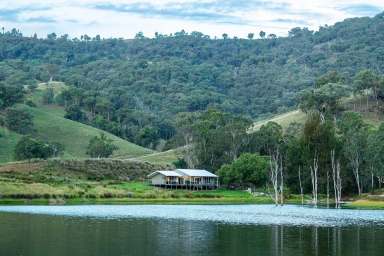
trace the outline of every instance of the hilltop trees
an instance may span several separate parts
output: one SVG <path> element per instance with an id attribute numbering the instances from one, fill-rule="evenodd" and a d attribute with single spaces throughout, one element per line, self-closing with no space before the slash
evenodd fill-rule
<path id="1" fill-rule="evenodd" d="M 340 82 L 341 80 L 338 75 L 332 72 L 328 76 L 319 78 L 316 83 L 316 87 L 313 89 L 304 91 L 300 96 L 300 105 L 301 110 L 307 113 L 312 111 L 319 112 L 322 122 L 325 122 L 326 115 L 330 115 L 335 118 L 341 110 L 340 99 L 343 97 L 348 96 L 349 92 L 348 87 Z"/>

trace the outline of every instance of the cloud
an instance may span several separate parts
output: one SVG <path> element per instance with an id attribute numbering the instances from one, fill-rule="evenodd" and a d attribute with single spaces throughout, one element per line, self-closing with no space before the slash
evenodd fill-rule
<path id="1" fill-rule="evenodd" d="M 213 21 L 225 23 L 227 22 L 232 23 L 239 24 L 244 23 L 241 18 L 232 15 L 224 14 L 207 9 L 201 8 L 200 4 L 192 5 L 183 5 L 167 6 L 167 8 L 159 8 L 159 7 L 149 3 L 136 3 L 134 4 L 121 4 L 117 5 L 109 4 L 100 4 L 93 7 L 97 9 L 110 11 L 132 13 L 141 15 L 147 17 L 158 17 L 178 19 L 183 19 L 201 21 Z"/>
<path id="2" fill-rule="evenodd" d="M 44 10 L 49 10 L 49 8 L 47 7 L 39 7 L 27 6 L 25 7 L 15 8 L 9 9 L 5 9 L 7 8 L 0 9 L 0 20 L 8 21 L 13 22 L 20 22 L 24 20 L 21 18 L 22 14 L 28 12 L 32 12 Z"/>
<path id="3" fill-rule="evenodd" d="M 353 4 L 342 8 L 342 10 L 352 14 L 354 15 L 363 16 L 369 16 L 377 14 L 383 11 L 383 8 L 380 7 L 375 5 L 365 4 Z"/>
<path id="4" fill-rule="evenodd" d="M 100 34 L 105 37 L 133 37 L 139 30 L 150 36 L 156 32 L 167 34 L 184 29 L 188 31 L 200 31 L 213 37 L 226 33 L 232 36 L 245 37 L 250 32 L 256 33 L 261 30 L 283 36 L 293 27 L 307 27 L 313 30 L 326 24 L 330 25 L 347 18 L 358 16 L 373 16 L 384 9 L 384 0 L 378 0 L 257 0 L 0 0 L 0 26 L 4 26 L 8 29 L 15 27 L 27 34 L 32 34 L 36 32 L 40 37 L 52 32 L 59 34 L 68 34 L 73 37 L 86 33 L 90 35 Z"/>
<path id="5" fill-rule="evenodd" d="M 55 19 L 48 17 L 31 17 L 33 18 L 29 18 L 24 21 L 28 22 L 43 23 L 55 23 L 56 21 Z"/>

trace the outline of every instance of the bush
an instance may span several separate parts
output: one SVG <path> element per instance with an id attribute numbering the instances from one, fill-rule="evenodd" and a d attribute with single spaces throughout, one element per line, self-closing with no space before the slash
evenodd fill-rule
<path id="1" fill-rule="evenodd" d="M 260 186 L 265 184 L 267 180 L 268 176 L 267 174 L 268 170 L 268 161 L 266 157 L 255 154 L 245 153 L 240 156 L 237 160 L 228 165 L 224 165 L 220 168 L 218 172 L 223 184 L 229 184 L 238 183 L 243 185 L 249 183 Z"/>
<path id="2" fill-rule="evenodd" d="M 99 137 L 96 136 L 90 140 L 89 144 L 87 148 L 87 154 L 91 156 L 91 157 L 104 158 L 108 157 L 113 154 L 114 151 L 118 149 L 118 147 L 113 144 L 111 139 L 107 138 L 107 136 L 103 133 L 101 133 Z"/>
<path id="3" fill-rule="evenodd" d="M 33 131 L 33 119 L 32 115 L 25 111 L 20 109 L 12 108 L 10 108 L 6 110 L 5 115 L 5 126 L 9 129 L 18 133 L 23 134 L 27 134 Z"/>
<path id="4" fill-rule="evenodd" d="M 43 142 L 37 139 L 35 139 L 29 136 L 24 136 L 16 145 L 14 153 L 16 159 L 18 160 L 22 160 L 36 158 L 46 159 L 53 156 L 57 153 L 57 147 L 53 145 L 46 143 Z"/>
<path id="5" fill-rule="evenodd" d="M 80 107 L 76 105 L 71 105 L 73 106 L 70 106 L 65 109 L 66 111 L 66 113 L 64 117 L 71 120 L 84 123 L 87 122 L 87 118 L 86 114 L 82 111 Z"/>
<path id="6" fill-rule="evenodd" d="M 34 108 L 34 107 L 38 107 L 37 106 L 33 101 L 29 100 L 28 100 L 24 103 L 27 105 Z"/>

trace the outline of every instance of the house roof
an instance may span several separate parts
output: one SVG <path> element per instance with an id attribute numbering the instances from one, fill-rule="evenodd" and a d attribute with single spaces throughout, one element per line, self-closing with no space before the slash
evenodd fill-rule
<path id="1" fill-rule="evenodd" d="M 156 171 L 152 173 L 147 176 L 148 177 L 150 178 L 158 174 L 159 174 L 170 177 L 179 177 L 183 176 L 178 173 L 174 171 Z"/>
<path id="2" fill-rule="evenodd" d="M 218 177 L 218 176 L 212 173 L 205 170 L 191 169 L 176 169 L 175 172 L 177 172 L 183 175 L 184 176 L 201 177 Z"/>

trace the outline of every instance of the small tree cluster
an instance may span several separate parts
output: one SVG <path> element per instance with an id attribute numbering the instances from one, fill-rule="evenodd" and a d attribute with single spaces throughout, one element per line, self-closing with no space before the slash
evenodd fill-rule
<path id="1" fill-rule="evenodd" d="M 23 136 L 17 144 L 14 151 L 15 159 L 20 160 L 29 160 L 35 158 L 46 159 L 50 157 L 55 157 L 59 155 L 63 150 L 63 145 L 56 143 L 50 144 L 52 143 L 46 143 L 37 139 L 33 138 L 29 136 Z"/>
<path id="2" fill-rule="evenodd" d="M 114 145 L 112 140 L 107 137 L 104 133 L 101 133 L 100 136 L 96 136 L 91 139 L 87 148 L 87 152 L 86 153 L 90 156 L 94 158 L 106 158 L 112 155 L 114 151 L 118 149 L 119 148 L 115 145 Z"/>

